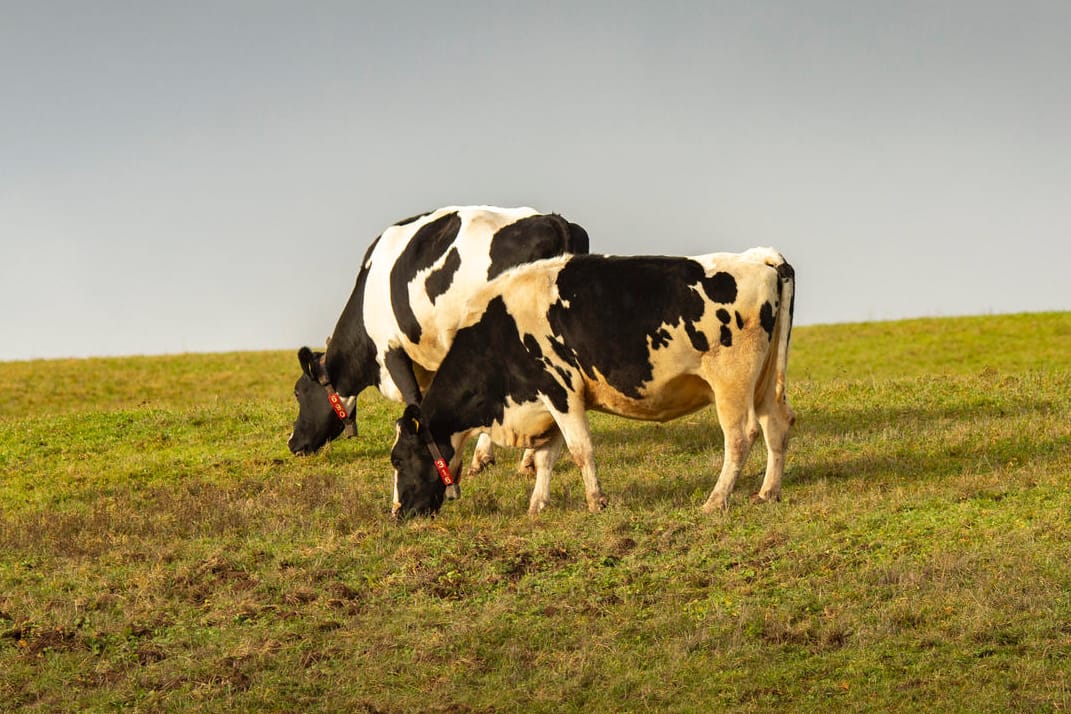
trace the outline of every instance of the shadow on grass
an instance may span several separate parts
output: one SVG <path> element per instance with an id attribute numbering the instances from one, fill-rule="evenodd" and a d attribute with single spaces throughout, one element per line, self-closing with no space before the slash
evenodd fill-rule
<path id="1" fill-rule="evenodd" d="M 1003 394 L 997 403 L 868 406 L 837 410 L 836 414 L 810 410 L 799 415 L 788 450 L 785 486 L 856 479 L 903 482 L 940 478 L 999 469 L 1028 454 L 1035 462 L 1058 457 L 1071 449 L 1071 433 L 1049 438 L 1039 431 L 1024 433 L 1013 425 L 990 428 L 999 435 L 985 439 L 962 425 L 1005 419 L 1049 419 L 1064 408 L 1050 400 Z M 718 478 L 723 452 L 723 435 L 712 408 L 686 420 L 661 424 L 602 418 L 593 433 L 597 461 L 614 470 L 615 489 L 630 500 L 667 502 L 683 505 L 693 502 L 695 492 L 709 493 Z M 766 450 L 761 435 L 755 442 L 735 490 L 735 497 L 758 490 L 765 468 Z M 631 469 L 635 477 L 627 482 L 616 474 L 623 468 Z M 822 443 L 820 447 L 809 447 L 807 442 Z M 664 474 L 651 472 L 664 467 Z"/>
<path id="2" fill-rule="evenodd" d="M 1026 433 L 998 422 L 1003 419 L 1050 420 L 1066 413 L 1067 407 L 1051 394 L 1036 394 L 1025 384 L 968 385 L 951 379 L 907 383 L 885 392 L 872 392 L 867 385 L 825 409 L 801 398 L 794 405 L 799 415 L 788 450 L 785 488 L 825 481 L 910 482 L 994 470 L 1027 452 L 1037 459 L 1068 449 L 1067 438 L 1046 438 L 1039 432 Z M 713 406 L 692 415 L 666 423 L 635 421 L 600 413 L 591 414 L 595 459 L 609 499 L 640 503 L 662 503 L 683 507 L 694 505 L 712 491 L 722 464 L 723 437 Z M 377 434 L 371 423 L 360 439 L 336 444 L 330 460 L 370 459 L 386 464 L 390 440 L 388 433 Z M 759 488 L 765 467 L 766 451 L 761 435 L 756 441 L 734 492 L 737 502 Z M 555 469 L 554 483 L 583 506 L 578 472 L 566 454 Z M 520 450 L 503 448 L 498 451 L 498 468 L 512 471 L 520 457 Z M 991 438 L 984 440 L 971 427 L 987 421 Z M 472 442 L 466 447 L 465 464 L 471 459 Z M 526 481 L 525 491 L 530 494 L 531 482 Z"/>

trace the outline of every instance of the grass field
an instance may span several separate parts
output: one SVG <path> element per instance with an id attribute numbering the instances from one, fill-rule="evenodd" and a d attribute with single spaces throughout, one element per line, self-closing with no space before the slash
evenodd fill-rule
<path id="1" fill-rule="evenodd" d="M 554 475 L 552 507 L 535 521 L 526 515 L 531 482 L 513 472 L 518 452 L 502 449 L 497 467 L 464 483 L 464 496 L 433 519 L 398 525 L 389 520 L 389 451 L 399 407 L 367 391 L 361 398 L 361 436 L 299 460 L 284 446 L 296 408 L 290 395 L 298 364 L 292 352 L 0 363 L 0 708 L 36 710 L 458 712 L 684 711 L 1069 711 L 1071 700 L 1071 312 L 796 328 L 789 368 L 789 396 L 799 417 L 790 448 L 782 503 L 752 506 L 765 454 L 757 445 L 727 515 L 703 516 L 698 509 L 714 484 L 722 445 L 712 409 L 662 426 L 593 415 L 596 458 L 611 508 L 589 515 L 578 470 L 565 458 Z"/>

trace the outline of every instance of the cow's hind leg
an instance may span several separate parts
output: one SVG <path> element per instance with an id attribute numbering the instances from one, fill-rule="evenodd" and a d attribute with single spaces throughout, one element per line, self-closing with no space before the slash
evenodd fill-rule
<path id="1" fill-rule="evenodd" d="M 749 383 L 736 383 L 716 382 L 714 387 L 717 413 L 724 435 L 724 454 L 722 466 L 716 485 L 702 508 L 707 513 L 726 510 L 737 479 L 747 459 L 752 442 L 758 434 L 759 427 L 754 408 L 752 391 L 754 386 Z"/>
<path id="2" fill-rule="evenodd" d="M 781 485 L 785 462 L 785 453 L 789 438 L 789 430 L 795 421 L 795 414 L 786 401 L 777 401 L 772 395 L 759 406 L 758 419 L 763 432 L 768 454 L 766 470 L 760 490 L 753 496 L 754 500 L 764 502 L 780 500 Z"/>

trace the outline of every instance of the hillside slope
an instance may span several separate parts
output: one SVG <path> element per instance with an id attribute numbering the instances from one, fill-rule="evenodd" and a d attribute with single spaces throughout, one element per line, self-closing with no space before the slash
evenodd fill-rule
<path id="1" fill-rule="evenodd" d="M 593 415 L 596 457 L 611 509 L 587 514 L 578 470 L 565 458 L 555 471 L 551 508 L 535 521 L 525 514 L 531 481 L 512 472 L 515 454 L 505 452 L 490 473 L 464 481 L 464 498 L 446 505 L 440 517 L 398 526 L 389 520 L 389 449 L 399 408 L 368 391 L 360 399 L 361 438 L 339 442 L 313 457 L 292 458 L 284 445 L 296 409 L 290 393 L 299 368 L 292 352 L 7 363 L 0 370 L 0 702 L 30 710 L 102 709 L 376 711 L 763 711 L 774 709 L 1058 711 L 1071 704 L 1071 312 L 796 328 L 789 367 L 789 396 L 799 416 L 790 448 L 782 503 L 752 506 L 746 497 L 760 482 L 764 451 L 757 445 L 728 514 L 709 517 L 698 512 L 715 479 L 722 445 L 712 409 L 661 426 Z"/>

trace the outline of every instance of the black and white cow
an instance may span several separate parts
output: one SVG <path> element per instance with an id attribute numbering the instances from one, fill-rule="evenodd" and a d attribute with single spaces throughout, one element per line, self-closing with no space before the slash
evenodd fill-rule
<path id="1" fill-rule="evenodd" d="M 588 237 L 583 228 L 555 214 L 542 214 L 530 208 L 471 207 L 446 207 L 399 222 L 385 230 L 367 249 L 352 292 L 323 353 L 304 347 L 297 353 L 303 372 L 294 387 L 300 410 L 287 446 L 298 455 L 314 452 L 343 433 L 356 434 L 354 410 L 357 395 L 368 386 L 377 387 L 387 398 L 419 405 L 422 393 L 449 348 L 467 297 L 494 277 L 520 264 L 567 253 L 587 253 Z M 473 460 L 476 471 L 492 458 L 489 441 L 483 436 Z"/>
<path id="2" fill-rule="evenodd" d="M 779 499 L 789 428 L 796 418 L 785 397 L 785 378 L 795 290 L 794 270 L 775 249 L 755 248 L 740 254 L 718 253 L 691 258 L 653 257 L 562 256 L 513 269 L 476 294 L 420 407 L 410 406 L 398 421 L 391 459 L 395 472 L 395 514 L 402 516 L 435 513 L 441 506 L 449 474 L 436 467 L 434 454 L 448 461 L 470 433 L 489 432 L 495 443 L 533 448 L 536 480 L 528 511 L 538 513 L 550 503 L 549 478 L 564 443 L 581 468 L 589 510 L 598 511 L 606 504 L 596 473 L 586 411 L 592 409 L 643 420 L 665 421 L 693 412 L 715 401 L 726 451 L 719 478 L 703 510 L 726 509 L 733 487 L 761 426 L 769 454 L 758 500 Z"/>

